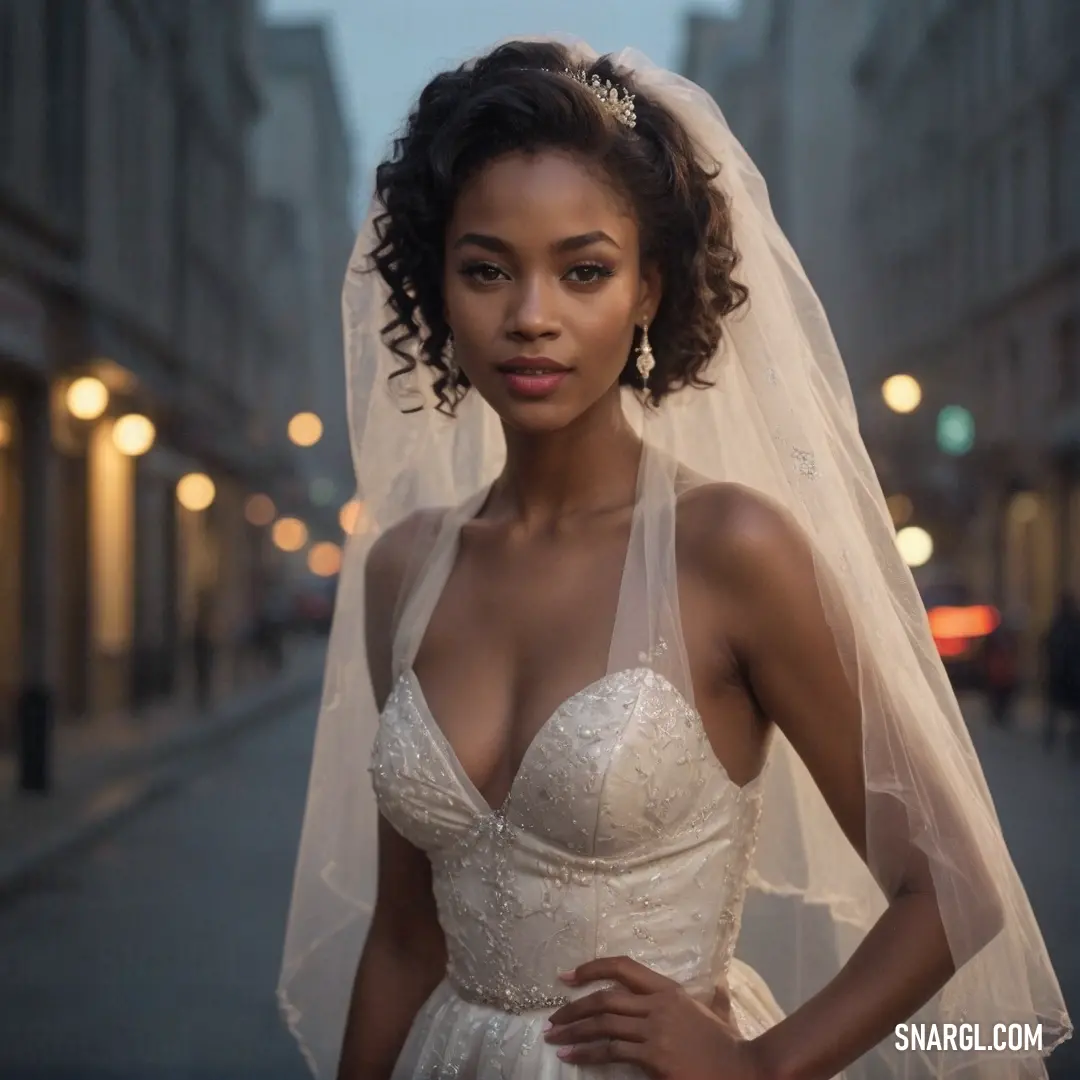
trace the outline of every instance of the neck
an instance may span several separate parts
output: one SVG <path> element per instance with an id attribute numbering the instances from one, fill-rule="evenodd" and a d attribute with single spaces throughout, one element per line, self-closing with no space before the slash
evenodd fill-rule
<path id="1" fill-rule="evenodd" d="M 530 433 L 504 427 L 507 450 L 506 464 L 492 494 L 503 512 L 525 526 L 546 527 L 575 516 L 615 509 L 633 502 L 635 498 L 642 443 L 625 418 L 618 392 L 603 400 L 565 428 L 553 432 Z"/>

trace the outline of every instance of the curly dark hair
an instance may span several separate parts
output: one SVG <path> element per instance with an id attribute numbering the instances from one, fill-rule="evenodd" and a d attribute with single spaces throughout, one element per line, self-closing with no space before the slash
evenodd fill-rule
<path id="1" fill-rule="evenodd" d="M 376 170 L 376 197 L 381 208 L 374 221 L 377 242 L 369 257 L 387 284 L 392 318 L 382 330 L 384 340 L 403 364 L 390 379 L 415 371 L 418 357 L 433 371 L 440 410 L 453 413 L 469 385 L 463 372 L 451 381 L 444 353 L 451 332 L 444 319 L 443 274 L 445 230 L 458 195 L 467 181 L 492 160 L 509 153 L 561 149 L 599 166 L 619 194 L 628 199 L 639 224 L 642 263 L 656 265 L 663 281 L 663 296 L 650 330 L 656 365 L 649 378 L 648 402 L 654 405 L 679 387 L 710 385 L 701 374 L 720 342 L 722 318 L 746 303 L 749 291 L 731 277 L 738 260 L 727 203 L 686 130 L 669 112 L 639 92 L 631 75 L 617 69 L 606 55 L 585 70 L 635 94 L 636 126 L 630 129 L 604 109 L 593 94 L 563 72 L 579 66 L 563 45 L 512 41 L 473 62 L 437 76 L 425 87 L 390 155 Z M 639 337 L 637 333 L 619 383 L 640 388 L 634 358 Z"/>

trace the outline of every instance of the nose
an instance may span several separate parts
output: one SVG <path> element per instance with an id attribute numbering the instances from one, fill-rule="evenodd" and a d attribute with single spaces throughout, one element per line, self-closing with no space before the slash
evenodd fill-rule
<path id="1" fill-rule="evenodd" d="M 528 340 L 557 336 L 560 328 L 556 307 L 557 301 L 552 288 L 540 275 L 533 275 L 522 280 L 514 299 L 508 322 L 508 332 L 512 337 Z"/>

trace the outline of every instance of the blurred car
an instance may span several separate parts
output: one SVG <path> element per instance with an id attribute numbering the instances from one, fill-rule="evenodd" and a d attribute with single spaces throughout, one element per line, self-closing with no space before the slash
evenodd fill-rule
<path id="1" fill-rule="evenodd" d="M 984 648 L 987 638 L 1001 624 L 1001 613 L 992 605 L 976 602 L 966 585 L 958 583 L 938 583 L 921 591 L 935 644 L 954 690 L 985 690 Z"/>

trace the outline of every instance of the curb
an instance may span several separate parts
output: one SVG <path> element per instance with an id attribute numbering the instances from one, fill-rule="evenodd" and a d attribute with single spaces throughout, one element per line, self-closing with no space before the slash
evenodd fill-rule
<path id="1" fill-rule="evenodd" d="M 318 696 L 323 683 L 323 657 L 282 684 L 271 684 L 237 702 L 227 703 L 212 717 L 168 737 L 136 754 L 115 774 L 102 782 L 84 799 L 83 811 L 72 824 L 60 826 L 33 843 L 6 856 L 0 853 L 0 901 L 5 901 L 28 886 L 65 857 L 105 836 L 147 805 L 178 790 L 191 775 L 191 761 L 209 749 L 232 740 L 261 723 L 280 718 L 282 711 L 306 698 Z"/>

